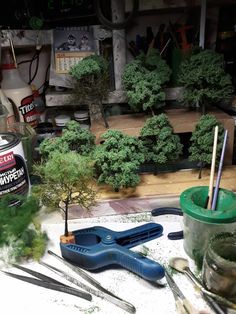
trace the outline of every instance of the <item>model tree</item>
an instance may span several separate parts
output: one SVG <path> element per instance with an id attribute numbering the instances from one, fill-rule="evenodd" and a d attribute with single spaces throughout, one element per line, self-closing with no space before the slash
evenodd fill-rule
<path id="1" fill-rule="evenodd" d="M 43 205 L 53 208 L 59 208 L 61 200 L 65 205 L 64 209 L 65 217 L 65 229 L 64 236 L 68 237 L 68 212 L 69 204 L 73 202 L 87 209 L 95 202 L 96 191 L 92 188 L 93 170 L 93 164 L 87 157 L 81 156 L 75 152 L 62 153 L 57 151 L 49 156 L 51 157 L 46 162 L 34 166 L 34 173 L 42 178 L 42 183 L 34 187 L 34 194 L 39 197 Z"/>
<path id="2" fill-rule="evenodd" d="M 232 97 L 233 89 L 230 75 L 225 72 L 223 66 L 224 62 L 223 55 L 217 53 L 211 50 L 202 50 L 191 55 L 191 57 L 183 62 L 180 67 L 180 72 L 178 78 L 179 83 L 184 86 L 184 91 L 182 97 L 184 104 L 196 107 L 201 107 L 202 111 L 202 114 L 205 114 L 207 106 L 221 102 L 229 102 L 230 98 Z"/>
<path id="3" fill-rule="evenodd" d="M 109 130 L 102 135 L 103 143 L 98 146 L 95 152 L 95 162 L 98 174 L 98 182 L 107 184 L 113 187 L 114 190 L 117 191 L 122 188 L 134 187 L 140 182 L 140 178 L 137 172 L 141 163 L 145 162 L 144 161 L 143 147 L 141 142 L 137 138 L 123 134 L 123 133 L 117 130 Z"/>
<path id="4" fill-rule="evenodd" d="M 180 143 L 180 139 L 178 135 L 173 133 L 173 129 L 168 119 L 167 115 L 161 113 L 160 115 L 147 119 L 143 127 L 140 132 L 140 138 L 145 148 L 146 152 L 145 154 L 146 162 L 150 162 L 156 165 L 165 164 L 169 162 L 176 161 L 179 157 L 182 152 L 183 145 Z"/>
<path id="5" fill-rule="evenodd" d="M 58 151 L 64 153 L 71 151 L 74 151 L 81 155 L 86 156 L 90 155 L 95 147 L 95 136 L 88 130 L 82 128 L 78 122 L 74 121 L 71 121 L 66 124 L 66 128 L 62 130 L 62 135 L 57 137 L 46 139 L 42 141 L 39 147 L 39 151 L 43 159 L 47 159 L 52 152 Z"/>
<path id="6" fill-rule="evenodd" d="M 171 71 L 165 60 L 162 59 L 160 55 L 156 49 L 151 49 L 147 55 L 142 54 L 135 58 L 133 61 L 126 65 L 124 71 L 122 75 L 122 83 L 126 92 L 129 104 L 134 111 L 138 111 L 143 110 L 143 111 L 150 110 L 154 116 L 155 109 L 159 109 L 165 105 L 165 93 L 163 89 L 164 84 L 168 82 L 170 78 Z"/>
<path id="7" fill-rule="evenodd" d="M 90 115 L 91 119 L 95 119 L 94 114 L 96 115 L 97 110 L 92 105 L 93 102 L 96 108 L 99 108 L 100 112 L 99 115 L 101 115 L 104 120 L 105 125 L 108 129 L 108 125 L 104 111 L 102 100 L 108 95 L 109 87 L 109 78 L 108 63 L 105 58 L 99 55 L 91 55 L 86 57 L 80 61 L 70 69 L 70 74 L 75 80 L 75 84 L 73 90 L 75 100 L 79 103 L 89 103 L 90 109 Z"/>
<path id="8" fill-rule="evenodd" d="M 218 163 L 220 156 L 223 143 L 224 129 L 221 123 L 213 115 L 207 114 L 202 116 L 198 122 L 194 130 L 190 139 L 189 156 L 189 160 L 194 161 L 200 162 L 201 168 L 200 166 L 199 178 L 201 178 L 201 171 L 204 166 L 211 164 L 214 138 L 214 130 L 216 125 L 220 126 L 219 127 L 218 136 L 217 152 L 216 159 L 216 163 Z"/>

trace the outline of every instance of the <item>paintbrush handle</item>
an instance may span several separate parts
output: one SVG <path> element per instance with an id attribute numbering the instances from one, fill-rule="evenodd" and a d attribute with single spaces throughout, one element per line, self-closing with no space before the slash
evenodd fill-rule
<path id="1" fill-rule="evenodd" d="M 192 314 L 198 314 L 201 312 L 195 308 L 187 299 L 184 299 L 182 300 L 183 304 L 184 308 L 185 308 L 187 313 Z"/>
<path id="2" fill-rule="evenodd" d="M 207 209 L 211 209 L 212 200 L 213 192 L 214 178 L 215 170 L 216 156 L 217 150 L 218 132 L 218 126 L 219 125 L 215 126 L 214 139 L 213 147 L 212 158 L 211 166 L 210 179 L 209 185 L 208 200 Z"/>
<path id="3" fill-rule="evenodd" d="M 182 300 L 178 299 L 175 301 L 176 311 L 177 313 L 180 314 L 188 314 L 188 313 L 185 308 L 183 304 Z"/>
<path id="4" fill-rule="evenodd" d="M 225 130 L 223 144 L 220 160 L 218 172 L 217 176 L 216 185 L 214 191 L 213 199 L 211 208 L 212 210 L 216 210 L 216 206 L 219 190 L 220 182 L 222 173 L 223 161 L 224 163 L 224 158 L 226 147 L 228 131 L 229 130 Z"/>

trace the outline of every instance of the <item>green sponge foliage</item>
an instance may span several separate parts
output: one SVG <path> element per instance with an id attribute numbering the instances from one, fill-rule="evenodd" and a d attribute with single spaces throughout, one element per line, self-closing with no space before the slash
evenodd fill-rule
<path id="1" fill-rule="evenodd" d="M 178 79 L 179 83 L 184 86 L 184 90 L 182 98 L 185 104 L 192 106 L 198 106 L 202 107 L 203 114 L 205 110 L 208 105 L 216 104 L 218 102 L 229 102 L 233 92 L 233 88 L 230 75 L 225 73 L 223 66 L 224 62 L 223 55 L 217 53 L 211 50 L 201 50 L 201 51 L 191 55 L 191 57 L 183 62 L 180 67 L 180 71 Z"/>
<path id="2" fill-rule="evenodd" d="M 43 158 L 46 159 L 48 158 L 50 154 L 56 151 L 64 153 L 71 151 L 75 151 L 81 155 L 86 156 L 90 154 L 93 150 L 95 146 L 95 136 L 91 132 L 87 130 L 82 128 L 78 122 L 74 121 L 71 121 L 66 124 L 66 128 L 62 130 L 62 135 L 58 137 L 46 139 L 41 143 L 39 147 L 39 151 Z"/>
<path id="3" fill-rule="evenodd" d="M 36 221 L 36 216 L 39 210 L 39 204 L 35 197 L 27 197 L 29 198 L 9 195 L 0 199 L 0 214 L 1 218 L 0 223 L 0 247 L 3 253 L 5 247 L 8 255 L 3 257 L 0 253 L 0 257 L 12 261 L 21 261 L 29 259 L 39 260 L 45 252 L 48 240 L 46 233 L 40 231 L 40 225 Z M 18 198 L 21 202 L 21 206 L 9 206 L 10 200 Z"/>
<path id="4" fill-rule="evenodd" d="M 180 139 L 178 135 L 173 133 L 173 129 L 170 123 L 166 114 L 160 114 L 160 115 L 152 117 L 146 120 L 145 124 L 140 132 L 141 139 L 146 150 L 145 157 L 147 162 L 152 162 L 156 164 L 165 164 L 177 160 L 182 152 L 183 145 L 180 143 Z"/>
<path id="5" fill-rule="evenodd" d="M 214 138 L 215 126 L 217 125 L 219 126 L 218 137 L 217 152 L 216 159 L 216 163 L 220 162 L 219 161 L 223 143 L 224 133 L 224 129 L 222 124 L 212 115 L 208 114 L 202 116 L 198 122 L 193 132 L 190 141 L 189 154 L 189 160 L 194 161 L 198 161 L 204 164 L 211 164 Z"/>
<path id="6" fill-rule="evenodd" d="M 140 178 L 137 172 L 139 168 L 140 164 L 144 162 L 143 146 L 141 142 L 137 138 L 123 134 L 123 133 L 117 130 L 109 130 L 102 135 L 104 142 L 98 146 L 95 152 L 95 162 L 99 177 L 98 178 L 98 182 L 107 184 L 113 187 L 114 190 L 117 191 L 122 188 L 134 187 L 140 182 Z"/>
<path id="7" fill-rule="evenodd" d="M 142 54 L 135 58 L 133 61 L 126 65 L 124 71 L 122 75 L 122 83 L 126 92 L 129 104 L 134 111 L 147 110 L 147 109 L 151 110 L 151 111 L 154 116 L 154 110 L 160 108 L 165 105 L 165 93 L 163 89 L 164 84 L 169 80 L 171 72 L 170 68 L 162 58 L 156 49 L 150 49 L 150 52 L 146 55 Z"/>

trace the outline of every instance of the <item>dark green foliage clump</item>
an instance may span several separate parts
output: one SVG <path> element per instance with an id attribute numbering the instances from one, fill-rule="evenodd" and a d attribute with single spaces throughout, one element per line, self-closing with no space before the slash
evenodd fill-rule
<path id="1" fill-rule="evenodd" d="M 178 135 L 173 133 L 173 129 L 168 120 L 168 118 L 165 114 L 161 114 L 148 119 L 143 127 L 140 132 L 141 140 L 146 150 L 145 157 L 147 162 L 152 162 L 156 164 L 165 164 L 177 160 L 182 152 L 182 144 L 180 143 L 180 139 Z"/>
<path id="2" fill-rule="evenodd" d="M 211 164 L 214 138 L 214 130 L 216 125 L 219 125 L 218 137 L 217 152 L 216 163 L 220 162 L 219 161 L 223 143 L 224 133 L 224 129 L 221 123 L 213 115 L 207 114 L 202 116 L 196 126 L 192 134 L 190 141 L 191 142 L 189 150 L 190 155 L 189 156 L 190 161 L 198 161 L 204 164 Z"/>
<path id="3" fill-rule="evenodd" d="M 93 150 L 95 146 L 95 136 L 91 132 L 87 130 L 82 128 L 78 122 L 74 121 L 71 121 L 66 124 L 66 128 L 62 130 L 62 135 L 58 137 L 46 139 L 40 144 L 39 149 L 40 153 L 44 159 L 49 158 L 50 154 L 56 151 L 63 153 L 66 153 L 70 151 L 74 151 L 81 155 L 86 156 L 90 154 Z"/>
<path id="4" fill-rule="evenodd" d="M 169 67 L 166 63 L 161 57 L 156 49 L 151 49 L 148 55 L 141 54 L 130 63 L 126 65 L 124 71 L 122 75 L 122 83 L 127 94 L 128 102 L 131 107 L 134 111 L 138 111 L 142 110 L 144 111 L 148 109 L 154 114 L 154 110 L 160 108 L 165 105 L 165 93 L 163 90 L 163 85 L 169 80 L 171 71 Z"/>
<path id="5" fill-rule="evenodd" d="M 20 261 L 26 259 L 32 258 L 38 261 L 44 253 L 46 248 L 48 239 L 46 233 L 41 232 L 40 227 L 36 222 L 35 217 L 39 210 L 39 206 L 38 202 L 35 197 L 31 197 L 25 198 L 17 196 L 5 196 L 0 201 L 0 247 L 8 247 L 8 258 L 11 260 Z M 17 198 L 21 201 L 21 205 L 17 206 L 9 206 L 10 201 Z"/>
<path id="6" fill-rule="evenodd" d="M 180 67 L 180 71 L 178 79 L 179 83 L 184 86 L 184 90 L 183 94 L 182 99 L 184 103 L 190 106 L 198 106 L 202 107 L 203 114 L 205 113 L 205 109 L 208 105 L 215 104 L 218 102 L 229 102 L 233 92 L 233 88 L 230 75 L 225 73 L 223 66 L 224 62 L 223 55 L 217 53 L 211 50 L 203 50 L 191 55 L 191 57 L 183 62 Z"/>
<path id="7" fill-rule="evenodd" d="M 141 142 L 137 138 L 123 134 L 123 133 L 117 130 L 109 130 L 101 136 L 105 141 L 97 147 L 95 154 L 95 162 L 98 173 L 98 183 L 105 183 L 113 187 L 114 190 L 117 191 L 122 188 L 134 187 L 140 182 L 140 178 L 137 172 L 139 168 L 140 164 L 144 162 L 143 146 Z"/>

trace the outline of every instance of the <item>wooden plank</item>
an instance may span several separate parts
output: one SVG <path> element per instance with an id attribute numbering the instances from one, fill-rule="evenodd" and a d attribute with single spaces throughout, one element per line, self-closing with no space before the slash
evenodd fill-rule
<path id="1" fill-rule="evenodd" d="M 203 169 L 202 174 L 202 179 L 198 179 L 198 171 L 194 170 L 180 171 L 168 173 L 161 173 L 157 175 L 147 174 L 142 174 L 140 184 L 135 188 L 122 189 L 118 192 L 114 192 L 110 186 L 104 185 L 99 185 L 97 188 L 98 192 L 97 196 L 99 200 L 112 199 L 119 199 L 133 197 L 173 197 L 178 196 L 186 189 L 195 186 L 209 186 L 209 181 L 210 169 Z M 220 187 L 236 192 L 236 166 L 228 166 L 223 169 Z"/>
<path id="2" fill-rule="evenodd" d="M 170 122 L 173 127 L 175 133 L 186 133 L 191 132 L 194 130 L 197 123 L 201 117 L 201 112 L 180 108 L 182 109 L 174 109 L 164 110 L 164 113 L 166 113 Z M 145 122 L 145 120 L 151 117 L 142 113 L 125 115 L 112 116 L 108 117 L 108 123 L 110 129 L 115 129 L 119 130 L 128 135 L 139 136 L 140 130 L 143 126 Z M 219 121 L 223 124 L 224 128 L 228 130 L 228 138 L 227 147 L 225 155 L 225 164 L 230 165 L 232 164 L 233 154 L 234 139 L 234 135 L 235 123 L 233 117 L 216 108 L 212 108 L 208 113 L 214 115 L 218 121 Z M 107 129 L 104 126 L 104 122 L 100 120 L 98 121 L 93 121 L 91 126 L 91 130 L 95 135 L 97 144 L 102 141 L 101 136 Z"/>

